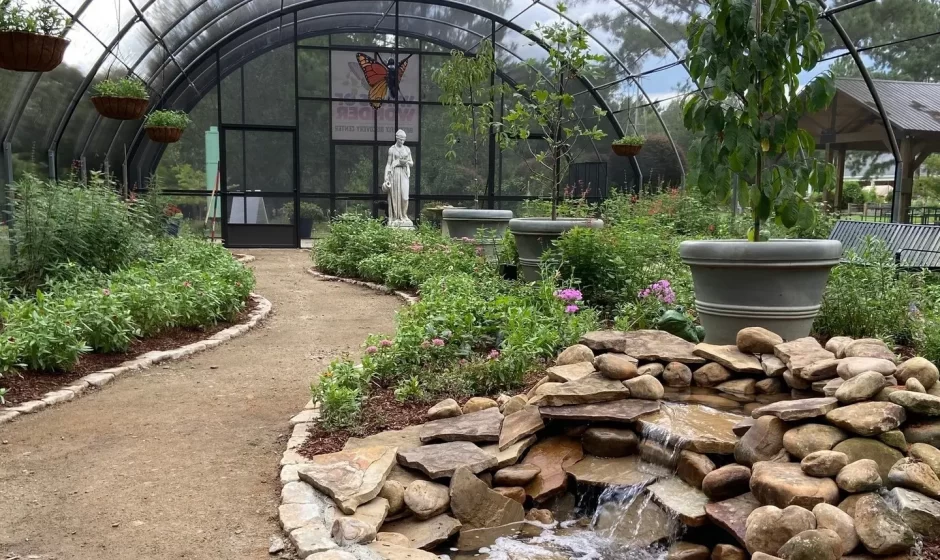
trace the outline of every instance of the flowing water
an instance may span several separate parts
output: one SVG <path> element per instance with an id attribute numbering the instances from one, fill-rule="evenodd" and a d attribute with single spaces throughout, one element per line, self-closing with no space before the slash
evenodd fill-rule
<path id="1" fill-rule="evenodd" d="M 611 486 L 604 488 L 578 486 L 574 494 L 556 498 L 544 506 L 552 510 L 557 522 L 551 525 L 527 524 L 517 536 L 500 537 L 490 546 L 469 552 L 450 549 L 442 555 L 455 560 L 483 559 L 494 560 L 665 560 L 668 546 L 680 539 L 685 526 L 653 501 L 644 484 L 630 486 Z M 686 442 L 674 432 L 654 427 L 641 432 L 640 456 L 645 459 L 637 464 L 637 471 L 661 477 L 674 476 L 679 451 Z M 685 412 L 683 405 L 668 405 L 664 403 L 663 410 L 674 421 L 680 420 Z"/>

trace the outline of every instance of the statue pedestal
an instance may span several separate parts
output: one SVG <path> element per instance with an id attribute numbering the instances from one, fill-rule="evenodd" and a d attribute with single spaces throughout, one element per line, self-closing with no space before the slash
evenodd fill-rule
<path id="1" fill-rule="evenodd" d="M 392 228 L 414 230 L 415 228 L 414 224 L 409 218 L 404 220 L 390 220 L 388 223 L 388 227 Z"/>

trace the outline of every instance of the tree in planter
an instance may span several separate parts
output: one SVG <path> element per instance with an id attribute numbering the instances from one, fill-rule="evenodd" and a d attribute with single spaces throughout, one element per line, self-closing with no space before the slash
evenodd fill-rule
<path id="1" fill-rule="evenodd" d="M 550 25 L 537 24 L 532 35 L 548 47 L 548 59 L 544 62 L 548 75 L 537 74 L 533 84 L 519 84 L 514 95 L 515 105 L 506 112 L 501 121 L 494 124 L 498 141 L 503 148 L 510 148 L 519 141 L 525 142 L 537 165 L 533 173 L 536 179 L 550 183 L 552 190 L 552 221 L 557 218 L 557 206 L 570 163 L 579 156 L 571 150 L 579 140 L 600 140 L 607 135 L 596 126 L 588 127 L 584 123 L 585 112 L 590 109 L 592 119 L 605 116 L 606 112 L 597 107 L 578 106 L 574 96 L 567 91 L 572 81 L 591 76 L 597 71 L 598 64 L 604 61 L 604 56 L 591 54 L 588 47 L 587 32 L 582 26 L 557 22 Z M 546 147 L 542 150 L 533 149 L 532 129 L 542 133 L 535 141 L 544 143 Z M 568 10 L 564 3 L 558 3 L 556 9 L 563 14 Z"/>
<path id="2" fill-rule="evenodd" d="M 825 192 L 834 182 L 834 166 L 814 159 L 815 143 L 810 134 L 798 126 L 799 116 L 826 108 L 835 94 L 833 79 L 827 72 L 818 76 L 800 90 L 799 72 L 813 69 L 824 51 L 823 37 L 817 27 L 817 8 L 806 0 L 717 0 L 710 0 L 711 11 L 706 16 L 694 15 L 688 27 L 688 63 L 691 75 L 700 88 L 711 87 L 710 97 L 692 95 L 684 102 L 683 115 L 685 127 L 699 134 L 689 151 L 690 171 L 687 184 L 697 186 L 704 194 L 715 193 L 721 201 L 729 199 L 733 175 L 741 179 L 740 202 L 751 209 L 753 226 L 747 237 L 760 241 L 761 224 L 772 216 L 785 227 L 810 227 L 815 219 L 815 209 L 805 198 L 810 187 L 817 192 Z"/>
<path id="3" fill-rule="evenodd" d="M 450 132 L 444 137 L 447 147 L 446 158 L 452 160 L 457 158 L 456 147 L 463 137 L 469 141 L 471 149 L 471 191 L 477 195 L 483 194 L 486 186 L 479 173 L 483 157 L 488 157 L 488 153 L 484 152 L 485 140 L 489 136 L 494 118 L 494 100 L 512 90 L 500 83 L 492 83 L 492 76 L 497 71 L 492 42 L 484 39 L 475 55 L 466 55 L 458 50 L 452 51 L 449 59 L 433 74 L 432 78 L 441 91 L 440 101 L 448 110 Z"/>

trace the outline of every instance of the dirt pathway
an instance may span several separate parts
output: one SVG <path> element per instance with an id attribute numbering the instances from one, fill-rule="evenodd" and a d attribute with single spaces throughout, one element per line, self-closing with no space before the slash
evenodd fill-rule
<path id="1" fill-rule="evenodd" d="M 267 558 L 268 538 L 278 530 L 275 514 L 279 500 L 278 463 L 290 430 L 287 421 L 306 404 L 310 380 L 334 355 L 356 351 L 369 332 L 391 332 L 398 299 L 343 284 L 318 281 L 304 272 L 310 261 L 306 251 L 258 251 L 253 265 L 258 279 L 256 291 L 271 300 L 275 310 L 261 329 L 192 358 L 121 378 L 101 391 L 0 427 L 0 558 L 34 555 L 43 560 L 203 559 L 224 560 Z"/>

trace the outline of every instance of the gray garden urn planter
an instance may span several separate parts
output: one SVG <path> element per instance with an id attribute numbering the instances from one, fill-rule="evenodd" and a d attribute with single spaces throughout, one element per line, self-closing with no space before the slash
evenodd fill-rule
<path id="1" fill-rule="evenodd" d="M 509 230 L 513 234 L 519 258 L 519 278 L 527 282 L 538 281 L 541 277 L 540 263 L 543 252 L 552 246 L 553 242 L 566 232 L 577 227 L 585 227 L 597 229 L 603 228 L 604 224 L 602 220 L 590 218 L 561 218 L 554 220 L 547 218 L 514 218 L 509 223 Z"/>
<path id="2" fill-rule="evenodd" d="M 504 236 L 508 225 L 513 216 L 512 210 L 504 210 L 471 209 L 457 208 L 445 208 L 442 213 L 443 231 L 452 238 L 457 239 L 467 238 L 473 240 L 477 246 L 482 248 L 483 253 L 489 261 L 496 259 L 498 245 Z"/>
<path id="3" fill-rule="evenodd" d="M 753 242 L 734 240 L 711 240 L 707 241 L 685 241 L 680 244 L 680 258 L 691 268 L 695 293 L 695 306 L 706 335 L 706 342 L 714 344 L 735 344 L 737 332 L 744 327 L 760 326 L 777 333 L 787 341 L 809 335 L 814 320 L 820 308 L 830 269 L 839 262 L 842 251 L 841 242 L 833 240 L 775 240 L 763 242 Z"/>

